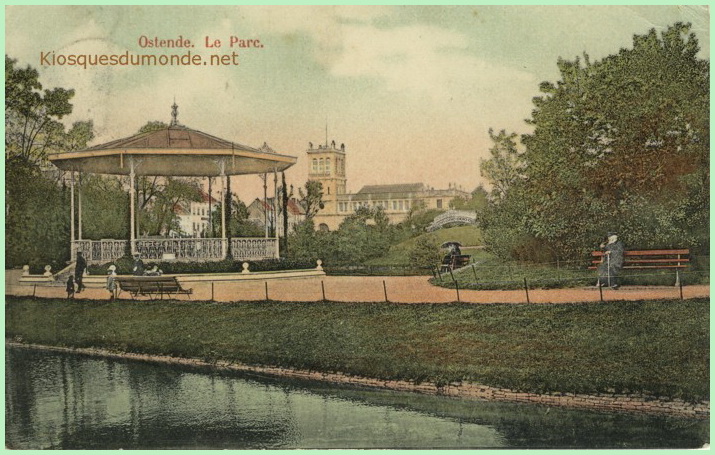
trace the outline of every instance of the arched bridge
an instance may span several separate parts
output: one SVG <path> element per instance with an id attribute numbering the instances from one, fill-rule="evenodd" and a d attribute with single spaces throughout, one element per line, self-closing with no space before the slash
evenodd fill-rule
<path id="1" fill-rule="evenodd" d="M 454 210 L 450 210 L 436 217 L 431 224 L 427 227 L 427 231 L 431 232 L 449 225 L 471 225 L 476 224 L 476 213 L 472 211 Z"/>

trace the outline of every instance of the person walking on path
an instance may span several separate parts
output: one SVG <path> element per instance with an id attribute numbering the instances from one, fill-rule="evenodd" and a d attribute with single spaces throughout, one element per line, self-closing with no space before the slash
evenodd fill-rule
<path id="1" fill-rule="evenodd" d="M 77 293 L 79 293 L 86 288 L 83 284 L 83 275 L 87 268 L 87 263 L 81 251 L 77 251 L 77 258 L 75 268 L 74 279 L 76 283 Z"/>
<path id="2" fill-rule="evenodd" d="M 622 242 L 618 238 L 617 234 L 613 232 L 609 232 L 607 236 L 607 241 L 600 245 L 604 251 L 603 256 L 604 258 L 598 269 L 599 273 L 599 286 L 608 286 L 615 290 L 619 288 L 619 275 L 623 266 L 625 250 Z"/>

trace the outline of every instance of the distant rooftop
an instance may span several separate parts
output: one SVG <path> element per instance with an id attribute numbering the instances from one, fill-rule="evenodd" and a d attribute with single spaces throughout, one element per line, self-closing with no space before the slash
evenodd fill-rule
<path id="1" fill-rule="evenodd" d="M 421 192 L 426 190 L 424 183 L 410 183 L 408 184 L 400 184 L 378 185 L 367 185 L 360 189 L 357 194 L 368 194 L 391 193 L 398 193 Z"/>

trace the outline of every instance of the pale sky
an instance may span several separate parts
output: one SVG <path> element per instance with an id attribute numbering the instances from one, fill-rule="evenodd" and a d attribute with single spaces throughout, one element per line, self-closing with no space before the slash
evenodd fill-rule
<path id="1" fill-rule="evenodd" d="M 690 22 L 702 48 L 700 56 L 709 59 L 710 23 L 707 6 L 272 6 L 152 6 L 7 6 L 6 11 L 6 54 L 39 70 L 43 87 L 75 88 L 74 111 L 65 122 L 93 119 L 96 137 L 92 145 L 132 135 L 149 120 L 170 121 L 170 106 L 176 98 L 180 124 L 229 140 L 258 148 L 266 141 L 275 151 L 298 157 L 298 163 L 287 172 L 288 182 L 300 187 L 307 180 L 307 143 L 324 143 L 327 122 L 329 141 L 346 144 L 348 192 L 357 192 L 363 185 L 420 182 L 443 189 L 452 181 L 470 191 L 482 182 L 478 167 L 491 145 L 487 129 L 530 132 L 524 120 L 530 116 L 532 97 L 539 95 L 539 82 L 558 80 L 557 58 L 572 59 L 586 52 L 593 61 L 632 45 L 633 34 L 646 34 L 653 26 L 659 32 L 677 21 Z M 222 54 L 238 50 L 239 66 L 153 67 L 78 67 L 41 65 L 40 52 L 60 54 L 182 54 L 189 50 L 208 59 L 215 50 L 204 47 L 205 37 L 223 41 Z M 141 49 L 139 37 L 175 39 L 180 36 L 196 44 L 192 49 Z M 259 177 L 235 177 L 233 188 L 246 203 L 263 192 Z M 229 37 L 261 40 L 263 49 L 229 49 Z"/>

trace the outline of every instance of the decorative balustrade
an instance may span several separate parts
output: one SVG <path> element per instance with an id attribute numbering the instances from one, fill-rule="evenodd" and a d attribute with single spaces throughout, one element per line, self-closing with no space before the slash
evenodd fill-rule
<path id="1" fill-rule="evenodd" d="M 176 260 L 181 261 L 211 261 L 222 260 L 226 255 L 227 240 L 218 238 L 189 238 L 175 239 L 140 239 L 135 241 L 135 250 L 146 261 Z M 89 264 L 104 263 L 114 261 L 124 256 L 128 251 L 128 240 L 120 240 L 104 239 L 102 240 L 80 240 L 72 242 L 72 261 L 76 261 L 76 252 L 81 251 Z M 274 258 L 278 258 L 277 240 L 273 238 L 232 238 L 231 242 L 232 252 L 234 260 L 258 260 Z"/>
<path id="2" fill-rule="evenodd" d="M 231 247 L 232 255 L 235 260 L 258 260 L 278 257 L 277 240 L 274 238 L 231 238 Z"/>
<path id="3" fill-rule="evenodd" d="M 91 240 L 80 240 L 72 242 L 72 261 L 76 261 L 76 252 L 81 251 L 88 263 L 103 263 L 113 261 L 122 257 L 128 250 L 128 240 L 122 240 L 104 239 L 99 241 Z"/>
<path id="4" fill-rule="evenodd" d="M 143 260 L 156 261 L 169 258 L 181 261 L 195 261 L 220 260 L 224 258 L 226 240 L 214 238 L 179 238 L 175 239 L 141 239 L 135 241 L 135 251 L 140 254 Z"/>

